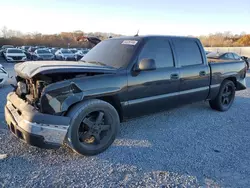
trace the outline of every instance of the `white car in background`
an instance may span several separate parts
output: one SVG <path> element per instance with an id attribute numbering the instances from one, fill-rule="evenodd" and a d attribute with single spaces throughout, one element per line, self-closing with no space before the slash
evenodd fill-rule
<path id="1" fill-rule="evenodd" d="M 89 50 L 78 50 L 75 54 L 76 60 L 78 61 L 82 58 L 87 54 Z"/>
<path id="2" fill-rule="evenodd" d="M 57 60 L 72 61 L 76 61 L 75 54 L 73 53 L 68 49 L 62 49 L 58 50 L 55 54 L 55 59 Z"/>
<path id="3" fill-rule="evenodd" d="M 0 65 L 0 87 L 2 87 L 7 81 L 9 76 L 7 72 L 1 64 Z"/>
<path id="4" fill-rule="evenodd" d="M 4 55 L 5 59 L 9 62 L 22 62 L 27 60 L 27 58 L 25 54 L 21 49 L 13 48 L 8 48 L 4 53 Z"/>

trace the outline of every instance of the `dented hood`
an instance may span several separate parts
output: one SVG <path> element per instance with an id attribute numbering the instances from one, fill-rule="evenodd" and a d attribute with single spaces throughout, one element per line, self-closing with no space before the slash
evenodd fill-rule
<path id="1" fill-rule="evenodd" d="M 16 64 L 14 68 L 17 75 L 23 78 L 28 79 L 29 79 L 39 74 L 43 74 L 43 75 L 47 74 L 62 73 L 70 73 L 74 72 L 78 73 L 80 72 L 85 73 L 89 72 L 98 73 L 114 73 L 117 69 L 110 67 L 89 63 L 84 62 L 66 61 L 29 61 L 22 63 Z"/>

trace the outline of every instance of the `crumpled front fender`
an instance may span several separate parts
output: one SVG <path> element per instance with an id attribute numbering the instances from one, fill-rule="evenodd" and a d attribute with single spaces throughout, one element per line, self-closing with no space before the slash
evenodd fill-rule
<path id="1" fill-rule="evenodd" d="M 71 83 L 66 86 L 60 87 L 43 93 L 41 97 L 41 109 L 43 113 L 55 114 L 58 113 L 67 111 L 68 108 L 72 105 L 82 100 L 84 96 L 83 91 L 82 91 L 73 83 Z"/>

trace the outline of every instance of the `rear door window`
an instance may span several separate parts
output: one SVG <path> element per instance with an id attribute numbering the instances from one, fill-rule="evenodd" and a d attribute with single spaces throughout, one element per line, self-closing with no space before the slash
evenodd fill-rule
<path id="1" fill-rule="evenodd" d="M 175 38 L 177 39 L 173 39 L 173 44 L 174 42 L 175 49 L 180 66 L 201 65 L 203 62 L 201 51 L 198 44 L 194 39 L 182 38 Z"/>
<path id="2" fill-rule="evenodd" d="M 167 39 L 157 38 L 152 38 L 148 40 L 143 47 L 143 48 L 140 53 L 139 58 L 138 60 L 140 61 L 145 58 L 154 59 L 156 64 L 156 68 L 163 68 L 170 67 L 174 67 L 174 62 L 171 47 L 168 40 Z"/>

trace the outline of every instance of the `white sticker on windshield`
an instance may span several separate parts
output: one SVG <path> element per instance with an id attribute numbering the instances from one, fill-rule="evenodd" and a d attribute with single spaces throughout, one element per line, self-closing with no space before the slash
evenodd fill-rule
<path id="1" fill-rule="evenodd" d="M 130 45 L 136 45 L 138 41 L 134 40 L 125 40 L 121 43 L 123 44 Z"/>

